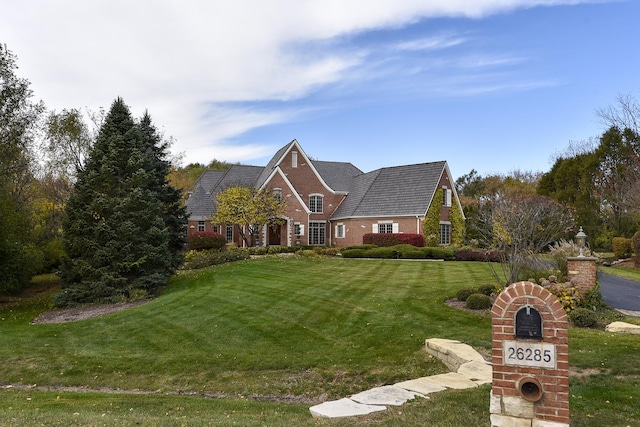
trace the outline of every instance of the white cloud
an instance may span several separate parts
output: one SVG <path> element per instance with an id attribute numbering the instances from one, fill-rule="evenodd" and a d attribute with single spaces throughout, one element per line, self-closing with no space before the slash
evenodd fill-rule
<path id="1" fill-rule="evenodd" d="M 138 116 L 147 108 L 155 122 L 177 140 L 176 150 L 188 152 L 187 160 L 207 162 L 214 157 L 233 161 L 263 155 L 264 149 L 258 145 L 250 147 L 232 147 L 229 141 L 235 136 L 259 126 L 285 122 L 294 116 L 286 110 L 266 112 L 240 106 L 247 102 L 273 100 L 286 101 L 300 99 L 327 85 L 365 75 L 359 71 L 372 56 L 354 47 L 347 48 L 339 42 L 370 30 L 401 28 L 425 18 L 446 16 L 475 18 L 523 7 L 580 3 L 572 0 L 437 0 L 247 0 L 205 1 L 163 0 L 143 1 L 113 0 L 24 0 L 0 0 L 0 37 L 19 58 L 20 74 L 29 79 L 36 94 L 52 109 L 108 106 L 116 96 L 122 96 Z M 446 35 L 402 42 L 395 47 L 407 50 L 431 50 L 451 47 L 467 42 L 463 36 Z"/>
<path id="2" fill-rule="evenodd" d="M 464 37 L 454 36 L 447 36 L 443 36 L 424 38 L 416 40 L 412 40 L 400 43 L 397 45 L 397 49 L 401 50 L 418 51 L 429 51 L 453 47 L 464 43 L 468 40 Z"/>

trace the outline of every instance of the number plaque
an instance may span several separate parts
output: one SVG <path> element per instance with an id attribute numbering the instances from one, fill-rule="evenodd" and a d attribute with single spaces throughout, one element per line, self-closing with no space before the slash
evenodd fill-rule
<path id="1" fill-rule="evenodd" d="M 503 341 L 503 361 L 504 365 L 532 367 L 556 368 L 556 352 L 555 345 L 541 342 L 519 341 Z"/>

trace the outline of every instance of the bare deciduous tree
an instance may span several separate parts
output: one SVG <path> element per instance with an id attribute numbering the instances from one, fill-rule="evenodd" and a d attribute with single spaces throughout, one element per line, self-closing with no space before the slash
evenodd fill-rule
<path id="1" fill-rule="evenodd" d="M 617 99 L 617 105 L 612 105 L 597 110 L 596 114 L 607 128 L 616 127 L 621 130 L 628 128 L 632 130 L 636 133 L 640 133 L 640 100 L 630 94 L 620 94 Z"/>
<path id="2" fill-rule="evenodd" d="M 552 243 L 573 230 L 574 223 L 571 209 L 564 205 L 548 197 L 526 194 L 515 194 L 511 195 L 500 195 L 482 207 L 476 224 L 477 234 L 483 241 L 483 246 L 490 247 L 504 255 L 501 264 L 502 272 L 498 272 L 491 263 L 496 279 L 508 284 L 517 280 L 523 266 L 531 262 L 535 255 L 548 247 Z"/>

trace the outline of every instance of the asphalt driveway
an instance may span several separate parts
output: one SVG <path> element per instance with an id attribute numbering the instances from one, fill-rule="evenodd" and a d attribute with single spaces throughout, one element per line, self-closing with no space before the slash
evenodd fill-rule
<path id="1" fill-rule="evenodd" d="M 598 272 L 598 280 L 602 288 L 600 288 L 604 301 L 616 309 L 640 312 L 640 283 L 638 282 L 626 279 L 600 272 Z"/>

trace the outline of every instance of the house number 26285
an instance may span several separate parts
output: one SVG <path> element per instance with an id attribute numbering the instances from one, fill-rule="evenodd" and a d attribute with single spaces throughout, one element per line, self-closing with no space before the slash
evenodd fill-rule
<path id="1" fill-rule="evenodd" d="M 514 341 L 503 341 L 503 361 L 504 365 L 543 367 L 552 368 L 556 367 L 556 358 L 555 345 L 536 342 Z"/>

